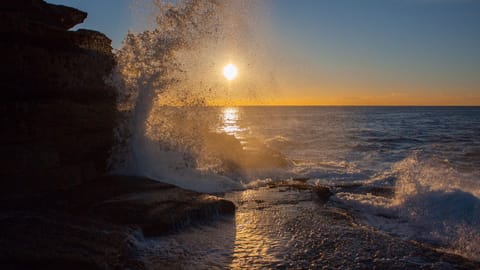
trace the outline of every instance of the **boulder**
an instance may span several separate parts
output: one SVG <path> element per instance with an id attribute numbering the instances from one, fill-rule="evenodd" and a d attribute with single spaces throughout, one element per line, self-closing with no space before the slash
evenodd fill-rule
<path id="1" fill-rule="evenodd" d="M 63 195 L 68 203 L 69 211 L 77 215 L 83 215 L 120 225 L 135 225 L 140 227 L 146 236 L 157 236 L 181 229 L 195 223 L 208 221 L 217 216 L 235 213 L 235 206 L 232 202 L 210 195 L 182 189 L 172 185 L 163 183 L 145 178 L 132 176 L 106 176 L 95 181 L 74 188 Z"/>
<path id="2" fill-rule="evenodd" d="M 9 200 L 0 197 L 0 232 L 0 269 L 148 269 L 140 251 L 144 237 L 165 235 L 195 224 L 205 224 L 222 215 L 233 217 L 235 206 L 232 202 L 213 196 L 185 190 L 171 185 L 140 177 L 130 176 L 104 176 L 94 181 L 76 186 L 65 191 Z"/>
<path id="3" fill-rule="evenodd" d="M 282 168 L 286 167 L 291 164 L 286 157 L 281 153 L 271 149 L 261 142 L 254 140 L 249 140 L 247 147 L 242 146 L 239 140 L 235 138 L 235 136 L 222 133 L 212 133 L 207 134 L 204 141 L 206 150 L 211 154 L 221 160 L 222 164 L 223 173 L 240 172 L 252 169 L 259 169 Z"/>

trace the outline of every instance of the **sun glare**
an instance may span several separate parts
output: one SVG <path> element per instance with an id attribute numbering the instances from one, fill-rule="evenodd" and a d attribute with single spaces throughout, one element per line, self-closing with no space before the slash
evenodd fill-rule
<path id="1" fill-rule="evenodd" d="M 236 77 L 238 73 L 236 66 L 233 65 L 233 64 L 229 64 L 225 66 L 223 70 L 223 74 L 226 79 L 230 81 L 236 78 Z"/>

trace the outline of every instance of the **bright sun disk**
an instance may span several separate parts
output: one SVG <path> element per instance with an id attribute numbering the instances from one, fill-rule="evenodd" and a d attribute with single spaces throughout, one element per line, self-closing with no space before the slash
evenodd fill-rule
<path id="1" fill-rule="evenodd" d="M 238 72 L 236 66 L 233 65 L 233 64 L 229 64 L 225 66 L 223 70 L 223 74 L 226 79 L 230 81 L 233 80 L 237 76 Z"/>

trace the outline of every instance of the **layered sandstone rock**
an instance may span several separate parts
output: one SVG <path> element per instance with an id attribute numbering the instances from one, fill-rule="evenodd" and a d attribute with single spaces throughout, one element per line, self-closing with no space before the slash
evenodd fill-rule
<path id="1" fill-rule="evenodd" d="M 0 184 L 0 269 L 147 269 L 148 265 L 142 258 L 138 242 L 142 242 L 145 236 L 156 236 L 165 234 L 219 215 L 235 213 L 235 205 L 223 199 L 182 189 L 144 178 L 123 176 L 104 176 L 113 142 L 113 132 L 118 117 L 115 89 L 104 82 L 115 65 L 110 41 L 103 33 L 87 30 L 67 31 L 85 19 L 86 13 L 67 7 L 51 5 L 41 0 L 4 0 L 0 5 L 0 56 L 2 60 L 0 86 L 2 97 L 0 101 Z"/>
<path id="2" fill-rule="evenodd" d="M 111 42 L 106 36 L 98 32 L 87 30 L 67 31 L 72 27 L 85 19 L 87 14 L 72 8 L 48 4 L 41 0 L 6 0 L 0 3 L 0 59 L 2 59 L 0 86 L 2 97 L 0 101 L 0 146 L 2 150 L 0 154 L 2 193 L 11 194 L 26 193 L 62 189 L 91 180 L 106 172 L 109 153 L 112 146 L 112 132 L 116 122 L 115 90 L 105 83 L 105 79 L 110 73 L 114 65 Z"/>
<path id="3" fill-rule="evenodd" d="M 64 191 L 14 200 L 0 200 L 0 226 L 0 269 L 149 269 L 140 248 L 146 237 L 165 235 L 195 224 L 203 224 L 221 215 L 228 215 L 232 219 L 236 206 L 231 202 L 217 197 L 181 189 L 177 187 L 140 177 L 122 176 L 110 176 L 100 177 L 97 181 L 82 184 Z"/>

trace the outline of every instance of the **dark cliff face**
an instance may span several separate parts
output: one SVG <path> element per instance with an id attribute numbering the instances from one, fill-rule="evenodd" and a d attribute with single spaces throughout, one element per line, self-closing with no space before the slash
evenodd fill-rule
<path id="1" fill-rule="evenodd" d="M 3 194 L 16 194 L 61 189 L 89 181 L 106 172 L 109 153 L 112 147 L 116 115 L 116 104 L 115 89 L 105 83 L 115 63 L 110 40 L 104 35 L 98 32 L 87 30 L 67 31 L 72 27 L 85 19 L 87 14 L 72 8 L 48 4 L 41 0 L 3 0 L 0 4 L 0 82 L 1 95 L 0 106 L 1 131 L 0 136 L 0 175 Z"/>

